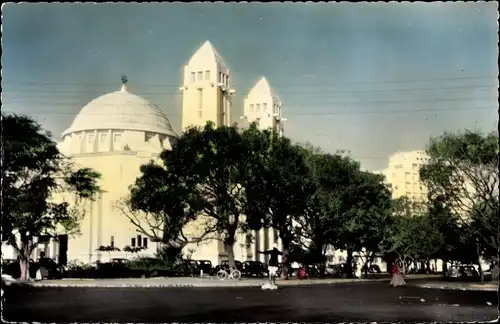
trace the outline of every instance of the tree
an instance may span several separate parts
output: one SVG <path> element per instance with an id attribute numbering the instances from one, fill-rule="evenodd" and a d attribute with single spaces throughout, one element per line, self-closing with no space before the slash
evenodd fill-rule
<path id="1" fill-rule="evenodd" d="M 182 170 L 184 161 L 177 159 L 176 152 L 163 151 L 160 163 L 151 162 L 140 167 L 141 175 L 130 188 L 129 196 L 118 201 L 116 206 L 129 220 L 136 228 L 139 233 L 148 237 L 151 242 L 158 242 L 180 251 L 189 243 L 201 243 L 212 231 L 201 229 L 201 234 L 194 237 L 186 234 L 186 226 L 195 223 L 204 205 L 204 198 L 200 194 L 192 177 L 184 175 Z"/>
<path id="2" fill-rule="evenodd" d="M 2 243 L 6 243 L 13 247 L 19 258 L 21 270 L 21 279 L 25 280 L 29 278 L 29 260 L 32 252 L 39 243 L 35 239 L 47 235 L 53 235 L 58 231 L 63 230 L 70 234 L 78 233 L 79 222 L 84 215 L 80 208 L 85 200 L 92 199 L 99 190 L 97 181 L 100 177 L 99 173 L 87 168 L 75 170 L 75 166 L 58 151 L 56 144 L 42 127 L 32 119 L 26 116 L 12 114 L 8 115 L 2 114 L 4 161 L 2 173 L 2 195 L 3 199 L 2 214 Z M 74 197 L 73 205 L 66 201 L 56 202 L 54 196 L 58 194 L 71 193 Z"/>
<path id="3" fill-rule="evenodd" d="M 329 247 L 339 245 L 339 229 L 341 225 L 337 214 L 338 208 L 336 194 L 340 184 L 338 180 L 336 172 L 340 156 L 338 155 L 323 154 L 320 150 L 310 146 L 306 146 L 304 153 L 310 169 L 310 180 L 313 184 L 314 188 L 314 193 L 308 198 L 308 207 L 304 216 L 300 218 L 301 228 L 301 235 L 308 239 L 311 243 L 308 247 L 309 255 L 313 255 L 318 262 L 323 264 L 321 268 L 320 276 L 324 275 L 324 263 L 326 262 L 326 254 Z"/>
<path id="4" fill-rule="evenodd" d="M 420 176 L 428 189 L 430 198 L 442 195 L 447 205 L 459 218 L 461 228 L 469 230 L 474 237 L 477 245 L 477 256 L 481 274 L 480 253 L 486 246 L 497 251 L 499 247 L 498 236 L 498 222 L 488 220 L 492 212 L 498 211 L 498 204 L 495 198 L 498 197 L 499 174 L 498 161 L 498 134 L 492 133 L 485 135 L 467 130 L 459 133 L 445 133 L 439 137 L 431 138 L 427 151 L 429 162 L 420 169 Z M 472 222 L 478 223 L 483 227 L 470 226 Z"/>
<path id="5" fill-rule="evenodd" d="M 412 203 L 405 197 L 394 199 L 391 225 L 387 229 L 386 233 L 380 243 L 380 249 L 385 253 L 389 254 L 393 253 L 402 262 L 404 272 L 411 263 L 424 260 L 428 260 L 437 252 L 440 235 L 433 223 L 432 220 L 419 210 L 411 207 Z"/>
<path id="6" fill-rule="evenodd" d="M 433 197 L 431 196 L 427 203 L 428 207 L 426 215 L 437 232 L 440 233 L 439 238 L 436 243 L 436 250 L 433 257 L 443 260 L 443 275 L 445 275 L 447 270 L 447 262 L 451 260 L 456 260 L 461 254 L 463 257 L 463 243 L 462 245 L 463 236 L 460 232 L 459 221 L 458 217 L 453 213 L 449 206 L 447 206 L 444 196 L 441 195 Z"/>
<path id="7" fill-rule="evenodd" d="M 244 138 L 236 126 L 225 126 L 216 128 L 209 122 L 203 129 L 197 128 L 191 128 L 184 132 L 174 145 L 172 151 L 163 151 L 162 159 L 168 168 L 171 164 L 178 166 L 170 170 L 175 176 L 195 184 L 197 206 L 196 210 L 202 215 L 203 224 L 208 232 L 216 234 L 211 237 L 222 241 L 227 252 L 229 265 L 235 268 L 234 253 L 237 232 L 243 230 L 243 214 L 247 201 L 243 183 L 249 169 L 252 155 Z"/>
<path id="8" fill-rule="evenodd" d="M 250 131 L 243 135 L 247 143 L 251 143 L 252 159 L 248 166 L 244 184 L 248 203 L 245 210 L 248 220 L 252 224 L 251 229 L 257 229 L 261 226 L 271 227 L 277 230 L 283 246 L 283 253 L 282 262 L 288 266 L 291 246 L 297 239 L 297 220 L 305 214 L 308 206 L 308 197 L 314 192 L 308 180 L 309 172 L 302 149 L 298 145 L 293 145 L 289 139 L 281 136 L 272 131 L 254 132 Z M 288 271 L 283 271 L 283 277 L 287 279 Z"/>

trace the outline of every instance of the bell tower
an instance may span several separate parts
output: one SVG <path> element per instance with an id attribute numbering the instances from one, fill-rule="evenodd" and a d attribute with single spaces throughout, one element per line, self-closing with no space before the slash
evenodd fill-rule
<path id="1" fill-rule="evenodd" d="M 216 127 L 231 124 L 231 111 L 232 97 L 235 92 L 231 87 L 231 72 L 222 58 L 209 41 L 206 41 L 194 54 L 184 68 L 183 79 L 183 83 L 179 90 L 182 92 L 182 131 L 191 126 L 195 126 L 204 127 L 207 121 L 212 121 Z"/>

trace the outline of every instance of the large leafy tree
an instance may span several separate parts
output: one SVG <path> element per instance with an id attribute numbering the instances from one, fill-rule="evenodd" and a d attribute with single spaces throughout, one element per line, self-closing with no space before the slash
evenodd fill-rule
<path id="1" fill-rule="evenodd" d="M 49 236 L 63 230 L 70 234 L 78 233 L 79 223 L 83 216 L 81 208 L 82 202 L 87 199 L 92 199 L 99 190 L 97 181 L 100 176 L 97 172 L 87 168 L 75 170 L 75 166 L 59 152 L 56 144 L 42 127 L 32 119 L 26 116 L 12 114 L 6 115 L 2 114 L 3 142 L 2 195 L 2 243 L 6 243 L 13 247 L 19 258 L 21 270 L 21 279 L 27 279 L 29 275 L 29 261 L 31 253 L 36 247 L 38 243 L 37 239 L 43 236 Z M 59 201 L 53 196 L 57 193 L 61 194 L 59 198 L 66 196 L 70 192 L 74 198 L 72 202 Z"/>
<path id="2" fill-rule="evenodd" d="M 158 242 L 174 251 L 180 253 L 185 246 L 190 243 L 200 243 L 212 233 L 210 228 L 200 228 L 196 236 L 191 236 L 186 233 L 186 226 L 195 223 L 204 205 L 204 200 L 201 196 L 192 177 L 183 175 L 181 161 L 177 160 L 176 152 L 165 151 L 161 156 L 164 163 L 151 162 L 140 167 L 141 175 L 130 188 L 129 196 L 117 202 L 116 206 L 129 221 L 136 227 L 137 231 L 146 236 L 153 242 Z"/>
<path id="3" fill-rule="evenodd" d="M 195 187 L 196 209 L 203 215 L 202 221 L 206 230 L 217 234 L 213 237 L 223 241 L 228 257 L 229 265 L 234 268 L 234 246 L 238 232 L 243 230 L 244 220 L 243 212 L 248 204 L 243 184 L 250 166 L 252 155 L 244 138 L 236 126 L 226 126 L 215 128 L 213 124 L 209 122 L 204 128 L 190 128 L 182 135 L 174 145 L 172 151 L 163 151 L 162 159 L 167 167 L 172 164 L 178 165 L 170 171 L 178 178 L 190 181 L 189 192 Z"/>
<path id="4" fill-rule="evenodd" d="M 301 235 L 308 239 L 312 243 L 309 247 L 310 254 L 314 256 L 318 263 L 326 261 L 327 248 L 339 245 L 339 230 L 342 226 L 339 222 L 338 212 L 339 210 L 337 194 L 342 185 L 347 183 L 347 179 L 341 179 L 338 172 L 339 166 L 343 161 L 341 156 L 337 155 L 324 154 L 320 150 L 305 146 L 305 152 L 310 170 L 310 180 L 314 186 L 314 191 L 308 200 L 308 208 L 304 216 L 300 218 L 301 228 Z M 340 172 L 340 176 L 345 175 Z"/>
<path id="5" fill-rule="evenodd" d="M 499 249 L 498 234 L 498 218 L 490 215 L 498 215 L 498 188 L 499 184 L 498 149 L 498 133 L 482 134 L 478 132 L 466 131 L 457 133 L 445 133 L 439 137 L 431 138 L 427 151 L 429 162 L 423 166 L 419 174 L 429 191 L 429 196 L 432 200 L 435 196 L 443 196 L 447 206 L 459 217 L 461 228 L 470 232 L 477 244 L 477 259 L 486 248 L 495 250 Z"/>
<path id="6" fill-rule="evenodd" d="M 314 191 L 309 180 L 309 169 L 306 163 L 302 148 L 291 143 L 290 139 L 280 136 L 271 130 L 244 135 L 255 139 L 246 143 L 252 143 L 252 162 L 247 169 L 247 176 L 245 180 L 245 191 L 249 203 L 245 211 L 253 230 L 263 226 L 272 227 L 277 230 L 283 246 L 283 255 L 282 262 L 287 265 L 292 245 L 298 241 L 297 220 L 303 217 L 308 207 L 308 198 Z M 283 277 L 287 277 L 288 273 L 283 270 Z"/>
<path id="7" fill-rule="evenodd" d="M 444 196 L 441 195 L 430 198 L 427 203 L 428 207 L 426 215 L 437 232 L 440 233 L 436 242 L 436 249 L 434 257 L 443 260 L 444 266 L 443 276 L 447 269 L 447 262 L 451 260 L 458 260 L 463 254 L 463 245 L 464 237 L 460 230 L 458 217 L 453 212 L 446 203 Z"/>
<path id="8" fill-rule="evenodd" d="M 394 212 L 392 225 L 388 229 L 387 234 L 381 242 L 380 246 L 383 251 L 387 253 L 394 253 L 399 261 L 403 264 L 403 270 L 405 271 L 411 262 L 430 259 L 433 253 L 435 253 L 436 247 L 435 243 L 439 238 L 439 234 L 432 225 L 429 218 L 415 213 L 402 216 Z"/>

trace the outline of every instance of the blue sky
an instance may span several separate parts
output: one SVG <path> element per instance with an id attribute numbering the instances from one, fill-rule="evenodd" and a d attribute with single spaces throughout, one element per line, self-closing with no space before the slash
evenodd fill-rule
<path id="1" fill-rule="evenodd" d="M 232 68 L 234 87 L 238 92 L 233 105 L 233 118 L 237 119 L 242 113 L 243 98 L 261 76 L 265 75 L 283 100 L 283 111 L 287 119 L 285 134 L 298 142 L 308 141 L 329 151 L 345 148 L 368 169 L 381 169 L 387 166 L 387 157 L 394 152 L 424 148 L 430 136 L 466 128 L 490 131 L 498 127 L 497 2 L 435 3 L 397 3 L 249 4 L 9 4 L 3 7 L 2 110 L 32 115 L 57 136 L 68 127 L 78 110 L 93 98 L 120 88 L 120 75 L 127 74 L 130 90 L 157 104 L 167 115 L 176 130 L 180 130 L 180 95 L 177 90 L 181 82 L 181 68 L 204 40 L 210 40 Z"/>

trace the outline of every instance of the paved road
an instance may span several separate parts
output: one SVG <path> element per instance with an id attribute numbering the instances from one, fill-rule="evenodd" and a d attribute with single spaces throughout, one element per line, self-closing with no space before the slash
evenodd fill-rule
<path id="1" fill-rule="evenodd" d="M 256 287 L 192 288 L 43 288 L 23 287 L 9 291 L 4 306 L 4 318 L 9 321 L 38 322 L 205 322 L 311 322 L 402 321 L 444 321 L 483 321 L 497 318 L 497 292 L 423 289 L 413 287 L 397 288 L 388 287 L 387 283 L 373 282 L 332 285 L 315 285 L 299 287 L 286 286 L 274 291 L 264 291 Z"/>

